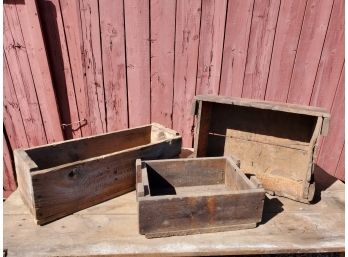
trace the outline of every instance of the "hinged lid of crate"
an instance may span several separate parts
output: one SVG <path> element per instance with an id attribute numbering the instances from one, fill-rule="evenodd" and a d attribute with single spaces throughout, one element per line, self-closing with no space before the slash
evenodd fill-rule
<path id="1" fill-rule="evenodd" d="M 236 155 L 241 161 L 241 169 L 244 173 L 256 175 L 265 189 L 278 195 L 307 203 L 313 199 L 315 186 L 313 175 L 314 164 L 316 157 L 316 144 L 319 135 L 326 135 L 328 130 L 330 114 L 321 108 L 274 102 L 218 96 L 205 96 L 195 96 L 193 107 L 193 112 L 196 117 L 194 148 L 194 157 L 203 157 L 229 155 Z"/>

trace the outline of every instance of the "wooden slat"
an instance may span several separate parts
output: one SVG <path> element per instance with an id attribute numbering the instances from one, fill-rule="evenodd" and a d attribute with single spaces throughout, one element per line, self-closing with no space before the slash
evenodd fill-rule
<path id="1" fill-rule="evenodd" d="M 340 156 L 342 148 L 344 144 L 344 81 L 344 68 L 343 68 L 336 93 L 331 111 L 331 115 L 329 134 L 324 138 L 322 147 L 321 148 L 318 159 L 318 165 L 329 174 L 335 175 L 336 168 L 339 161 Z"/>
<path id="2" fill-rule="evenodd" d="M 172 127 L 172 115 L 173 95 L 174 73 L 174 55 L 175 33 L 176 0 L 150 0 L 151 34 L 151 121 L 160 123 L 167 127 Z"/>
<path id="3" fill-rule="evenodd" d="M 90 125 L 92 134 L 96 134 L 106 132 L 105 102 L 104 97 L 103 70 L 102 63 L 102 54 L 100 38 L 99 13 L 98 2 L 91 0 L 81 0 L 80 3 L 81 27 L 83 40 L 83 68 L 85 75 L 85 80 L 88 98 L 89 108 L 89 116 L 87 117 L 87 121 Z"/>
<path id="4" fill-rule="evenodd" d="M 22 36 L 19 22 L 14 5 L 10 5 L 4 4 L 4 46 L 5 56 L 9 71 L 17 98 L 22 118 L 26 133 L 29 146 L 34 146 L 47 143 L 46 135 L 41 116 L 41 112 L 36 94 L 34 83 L 27 54 L 27 48 Z M 12 147 L 20 147 L 25 145 L 23 139 L 21 145 L 12 145 Z M 14 124 L 14 126 L 20 126 L 20 124 Z"/>
<path id="5" fill-rule="evenodd" d="M 292 72 L 302 25 L 304 17 L 307 1 L 282 1 L 281 3 L 277 25 L 277 28 L 275 37 L 270 69 L 265 99 L 275 101 L 286 101 Z"/>
<path id="6" fill-rule="evenodd" d="M 173 114 L 173 127 L 176 131 L 180 132 L 183 138 L 183 146 L 192 146 L 192 136 L 191 132 L 193 123 L 193 117 L 190 112 L 193 97 L 195 93 L 199 41 L 201 10 L 201 0 L 177 0 L 176 25 L 175 56 L 175 70 L 174 83 L 175 87 L 174 91 Z"/>
<path id="7" fill-rule="evenodd" d="M 130 0 L 124 1 L 125 17 L 126 47 L 127 71 L 128 95 L 129 121 L 129 126 L 131 127 L 144 124 L 149 123 L 151 118 L 150 95 L 150 50 L 149 11 L 149 0 Z"/>
<path id="8" fill-rule="evenodd" d="M 302 28 L 294 65 L 290 85 L 287 101 L 292 103 L 309 104 L 312 91 L 324 41 L 327 29 L 332 8 L 333 1 L 327 0 L 323 1 L 317 0 L 309 0 L 307 4 L 304 20 Z"/>
<path id="9" fill-rule="evenodd" d="M 11 150 L 12 152 L 11 147 L 5 136 L 5 134 L 3 134 L 3 149 L 4 153 L 3 158 L 3 165 L 4 170 L 3 171 L 4 186 L 3 188 L 7 191 L 13 191 L 17 188 L 14 170 L 12 161 Z"/>
<path id="10" fill-rule="evenodd" d="M 26 52 L 27 52 L 33 79 L 35 84 L 35 88 L 39 103 L 48 143 L 63 140 L 63 135 L 61 127 L 59 114 L 49 67 L 39 19 L 37 10 L 36 1 L 26 1 L 25 5 L 18 3 L 21 1 L 17 0 L 15 7 L 18 13 L 19 22 L 25 43 Z"/>
<path id="11" fill-rule="evenodd" d="M 218 94 L 219 88 L 223 47 L 225 28 L 227 0 L 207 0 L 202 2 L 202 13 L 199 46 L 199 53 L 197 77 L 197 81 L 196 90 L 197 94 Z"/>
<path id="12" fill-rule="evenodd" d="M 10 144 L 13 149 L 17 148 L 28 147 L 28 142 L 20 110 L 20 106 L 18 101 L 12 80 L 11 76 L 10 76 L 8 64 L 6 59 L 4 55 L 3 71 L 4 79 L 4 86 L 3 90 L 4 96 L 3 102 L 4 110 L 3 114 L 4 116 L 4 129 L 6 129 Z"/>
<path id="13" fill-rule="evenodd" d="M 329 25 L 323 48 L 317 72 L 310 103 L 311 105 L 323 107 L 329 110 L 332 104 L 336 89 L 340 76 L 341 71 L 344 61 L 344 0 L 335 0 L 334 3 Z"/>
<path id="14" fill-rule="evenodd" d="M 40 14 L 41 22 L 42 27 L 47 48 L 47 53 L 49 58 L 50 66 L 52 70 L 52 77 L 54 85 L 62 121 L 65 124 L 73 124 L 62 127 L 66 139 L 81 137 L 81 130 L 78 123 L 79 119 L 79 115 L 76 101 L 74 84 L 70 64 L 69 57 L 61 12 L 59 0 L 49 0 L 47 1 L 37 1 Z"/>
<path id="15" fill-rule="evenodd" d="M 246 0 L 242 1 L 238 0 L 229 0 L 226 21 L 225 38 L 224 42 L 223 59 L 221 74 L 220 89 L 219 94 L 221 95 L 241 97 L 242 92 L 244 74 L 248 47 L 249 37 L 254 0 Z"/>
<path id="16" fill-rule="evenodd" d="M 106 114 L 107 130 L 108 131 L 123 129 L 128 127 L 127 93 L 126 76 L 125 43 L 124 25 L 123 0 L 108 0 L 99 2 L 100 12 L 101 44 L 102 49 L 103 69 L 105 93 Z"/>
<path id="17" fill-rule="evenodd" d="M 91 135 L 91 127 L 89 123 L 84 120 L 89 119 L 89 107 L 87 94 L 87 90 L 84 79 L 85 75 L 83 69 L 83 64 L 82 60 L 83 56 L 83 45 L 81 27 L 81 19 L 78 0 L 60 0 L 60 4 L 63 22 L 64 22 L 64 30 L 66 38 L 67 46 L 69 54 L 70 65 L 75 88 L 75 95 L 78 108 L 80 121 L 84 121 L 80 123 L 81 132 L 83 136 L 87 136 Z"/>
<path id="18" fill-rule="evenodd" d="M 344 181 L 345 179 L 345 170 L 344 172 L 345 168 L 345 144 L 342 149 L 342 150 L 335 173 L 335 177 L 339 178 L 339 179 Z"/>
<path id="19" fill-rule="evenodd" d="M 264 99 L 272 53 L 274 37 L 277 24 L 278 14 L 279 14 L 280 0 L 255 0 L 249 42 L 248 52 L 244 78 L 244 83 L 242 92 L 242 96 L 248 98 Z"/>

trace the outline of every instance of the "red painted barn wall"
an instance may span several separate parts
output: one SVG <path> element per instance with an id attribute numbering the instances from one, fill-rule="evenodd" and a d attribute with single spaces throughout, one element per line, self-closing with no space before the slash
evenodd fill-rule
<path id="1" fill-rule="evenodd" d="M 153 122 L 158 122 L 178 130 L 183 136 L 185 146 L 192 146 L 193 118 L 191 114 L 191 100 L 195 94 L 217 94 L 270 100 L 325 107 L 332 115 L 329 135 L 321 143 L 318 161 L 319 168 L 334 176 L 344 179 L 344 0 L 336 0 L 148 0 L 130 1 L 116 0 L 51 0 L 33 1 L 7 0 L 4 4 L 4 123 L 5 128 L 4 155 L 4 190 L 7 194 L 16 188 L 11 151 L 16 148 L 39 145 L 64 139 L 76 138 Z"/>

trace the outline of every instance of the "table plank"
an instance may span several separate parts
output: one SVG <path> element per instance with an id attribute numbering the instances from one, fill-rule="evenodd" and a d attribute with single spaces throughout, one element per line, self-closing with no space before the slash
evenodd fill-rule
<path id="1" fill-rule="evenodd" d="M 303 204 L 284 198 L 267 196 L 262 223 L 257 228 L 253 229 L 225 232 L 153 239 L 147 239 L 138 233 L 137 205 L 134 191 L 92 207 L 51 223 L 44 226 L 37 226 L 34 222 L 27 209 L 23 204 L 18 191 L 12 194 L 4 204 L 4 248 L 8 250 L 8 256 L 69 256 L 116 255 L 163 256 L 212 255 L 222 255 L 275 253 L 336 252 L 344 251 L 344 184 L 337 180 L 332 186 L 321 192 L 320 201 L 312 205 Z"/>

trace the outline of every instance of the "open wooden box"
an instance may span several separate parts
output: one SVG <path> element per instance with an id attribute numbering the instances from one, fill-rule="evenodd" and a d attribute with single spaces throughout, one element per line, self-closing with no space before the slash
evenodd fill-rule
<path id="1" fill-rule="evenodd" d="M 213 158 L 179 159 L 171 160 L 143 161 L 137 160 L 136 166 L 137 172 L 137 192 L 139 223 L 139 232 L 149 238 L 212 232 L 251 228 L 256 227 L 257 223 L 261 221 L 264 201 L 264 190 L 253 183 L 244 175 L 231 157 L 216 157 Z"/>
<path id="2" fill-rule="evenodd" d="M 295 200 L 307 203 L 313 199 L 315 187 L 313 175 L 314 164 L 316 157 L 316 144 L 319 134 L 327 135 L 330 114 L 321 108 L 255 100 L 216 96 L 195 96 L 193 111 L 196 116 L 194 151 L 193 157 L 218 156 L 234 154 L 241 160 L 241 170 L 248 174 L 255 174 L 262 184 L 264 189 L 280 196 L 284 196 Z"/>
<path id="3" fill-rule="evenodd" d="M 135 188 L 135 159 L 141 158 L 146 160 L 177 157 L 181 150 L 181 137 L 174 131 L 157 124 L 143 126 L 79 139 L 71 140 L 23 150 L 15 150 L 14 154 L 19 190 L 23 200 L 34 216 L 38 224 L 43 224 L 106 200 L 129 191 Z"/>

